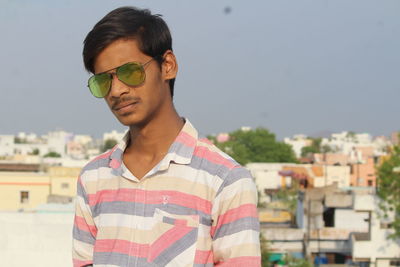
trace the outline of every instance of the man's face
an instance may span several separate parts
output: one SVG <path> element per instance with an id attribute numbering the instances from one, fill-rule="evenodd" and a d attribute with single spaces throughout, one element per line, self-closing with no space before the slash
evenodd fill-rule
<path id="1" fill-rule="evenodd" d="M 144 67 L 146 76 L 145 81 L 140 86 L 129 86 L 119 80 L 114 74 L 110 91 L 104 98 L 113 113 L 121 123 L 127 126 L 138 126 L 143 125 L 150 121 L 162 112 L 168 102 L 172 100 L 169 92 L 168 79 L 175 78 L 176 72 L 172 75 L 168 71 L 168 67 L 163 63 L 161 70 L 156 60 L 152 60 Z M 134 62 L 145 63 L 153 58 L 141 52 L 135 40 L 123 40 L 121 39 L 113 42 L 102 51 L 96 59 L 94 65 L 95 73 L 99 73 L 110 70 L 110 73 L 115 73 L 115 68 L 129 62 Z M 170 52 L 174 60 L 172 52 Z"/>

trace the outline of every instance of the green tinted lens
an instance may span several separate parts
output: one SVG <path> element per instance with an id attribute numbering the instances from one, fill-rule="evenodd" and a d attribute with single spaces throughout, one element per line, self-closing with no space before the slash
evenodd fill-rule
<path id="1" fill-rule="evenodd" d="M 108 94 L 111 84 L 112 76 L 108 73 L 101 73 L 103 74 L 98 74 L 91 77 L 88 82 L 88 85 L 91 92 L 94 96 L 100 98 L 104 97 Z"/>
<path id="2" fill-rule="evenodd" d="M 142 65 L 138 63 L 132 62 L 133 63 L 128 63 L 118 68 L 116 73 L 119 80 L 131 86 L 135 86 L 139 85 L 143 83 L 145 79 L 145 72 Z"/>

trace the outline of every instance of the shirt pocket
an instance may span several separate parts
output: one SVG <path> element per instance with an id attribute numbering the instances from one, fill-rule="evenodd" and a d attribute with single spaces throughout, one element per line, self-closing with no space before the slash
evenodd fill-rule
<path id="1" fill-rule="evenodd" d="M 158 266 L 193 266 L 198 236 L 199 220 L 199 215 L 178 215 L 169 213 L 159 209 L 155 209 L 154 216 L 154 225 L 150 233 L 151 237 L 150 245 L 149 249 L 148 262 L 152 263 Z"/>

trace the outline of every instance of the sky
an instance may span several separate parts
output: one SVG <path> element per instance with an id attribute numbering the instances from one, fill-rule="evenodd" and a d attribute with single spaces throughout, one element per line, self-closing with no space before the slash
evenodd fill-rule
<path id="1" fill-rule="evenodd" d="M 0 134 L 13 134 L 24 132 L 41 134 L 60 129 L 78 134 L 89 134 L 99 138 L 106 131 L 126 129 L 114 118 L 103 99 L 93 98 L 86 85 L 90 74 L 84 70 L 82 60 L 83 40 L 94 24 L 114 8 L 129 5 L 150 9 L 154 13 L 162 14 L 170 28 L 173 39 L 173 48 L 179 64 L 179 72 L 176 80 L 174 102 L 179 114 L 189 119 L 202 135 L 233 131 L 243 126 L 267 128 L 280 139 L 297 134 L 315 135 L 320 133 L 345 131 L 365 132 L 375 135 L 387 135 L 400 129 L 400 0 L 301 0 L 297 1 L 281 0 L 219 0 L 186 1 L 182 0 L 111 1 L 107 0 L 34 0 L 0 0 Z"/>

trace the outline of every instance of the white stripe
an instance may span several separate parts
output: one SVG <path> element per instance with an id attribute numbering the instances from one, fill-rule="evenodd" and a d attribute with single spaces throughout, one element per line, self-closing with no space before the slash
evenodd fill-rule
<path id="1" fill-rule="evenodd" d="M 164 266 L 169 267 L 176 267 L 193 266 L 194 262 L 196 247 L 196 242 L 191 246 L 189 247 L 184 251 L 178 255 L 171 261 L 166 265 Z"/>
<path id="2" fill-rule="evenodd" d="M 105 227 L 120 227 L 135 228 L 141 230 L 150 230 L 153 228 L 154 224 L 159 222 L 152 217 L 145 217 L 133 215 L 129 215 L 116 213 L 114 214 L 102 214 L 95 218 L 95 222 L 98 228 Z"/>
<path id="3" fill-rule="evenodd" d="M 168 170 L 166 174 L 168 176 L 175 177 L 180 179 L 184 179 L 188 181 L 205 185 L 211 188 L 216 192 L 217 192 L 223 181 L 221 179 L 214 177 L 216 176 L 211 175 L 207 172 L 206 171 L 193 168 L 186 165 L 178 165 L 172 164 Z"/>
<path id="4" fill-rule="evenodd" d="M 240 193 L 248 191 L 249 192 L 253 192 L 257 197 L 257 189 L 253 180 L 254 179 L 245 178 L 243 178 L 239 180 L 230 185 L 225 187 L 223 190 L 223 194 L 219 194 L 215 200 L 214 201 L 214 202 L 223 201 L 232 198 Z"/>
<path id="5" fill-rule="evenodd" d="M 220 238 L 213 242 L 213 247 L 218 250 L 223 250 L 221 249 L 229 248 L 237 244 L 258 244 L 259 242 L 259 234 L 257 231 L 251 230 L 244 230 L 239 232 L 224 236 Z"/>
<path id="6" fill-rule="evenodd" d="M 85 183 L 100 180 L 113 178 L 116 176 L 115 175 L 111 173 L 113 169 L 109 167 L 101 167 L 97 169 L 88 170 L 84 172 L 81 176 L 81 180 Z"/>

